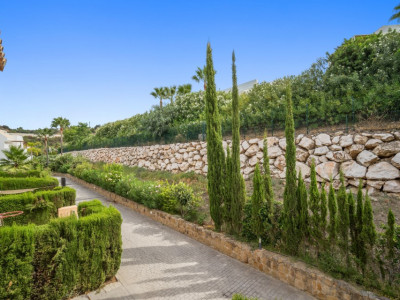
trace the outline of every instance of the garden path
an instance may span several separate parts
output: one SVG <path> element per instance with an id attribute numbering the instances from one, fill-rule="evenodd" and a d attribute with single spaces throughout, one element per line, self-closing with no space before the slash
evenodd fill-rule
<path id="1" fill-rule="evenodd" d="M 256 297 L 260 299 L 294 299 L 298 300 L 315 299 L 310 295 L 254 269 L 248 265 L 244 264 L 144 216 L 124 206 L 109 201 L 99 194 L 68 179 L 66 184 L 77 190 L 77 203 L 93 199 L 99 199 L 106 205 L 113 205 L 119 210 L 123 218 L 122 231 L 123 251 L 121 265 L 116 277 L 118 281 L 107 285 L 101 290 L 74 298 L 75 300 L 94 299 L 179 299 L 185 300 L 198 299 L 231 299 L 233 294 L 240 293 L 249 297 Z"/>

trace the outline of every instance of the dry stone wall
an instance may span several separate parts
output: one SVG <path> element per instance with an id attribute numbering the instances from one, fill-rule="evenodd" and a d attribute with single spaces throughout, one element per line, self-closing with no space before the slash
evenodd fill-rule
<path id="1" fill-rule="evenodd" d="M 306 136 L 301 134 L 296 137 L 296 167 L 303 175 L 306 181 L 310 180 L 310 167 L 313 159 L 316 164 L 317 180 L 321 182 L 333 179 L 334 188 L 339 187 L 339 171 L 342 170 L 346 179 L 346 185 L 357 188 L 359 179 L 363 179 L 369 194 L 379 190 L 390 193 L 400 193 L 400 130 L 392 132 L 385 132 L 346 134 L 339 132 L 331 135 L 323 133 L 316 135 Z M 200 174 L 206 174 L 208 169 L 207 164 L 207 152 L 206 143 L 201 141 L 166 145 L 157 145 L 137 147 L 105 148 L 71 152 L 75 155 L 81 154 L 94 162 L 120 163 L 129 166 L 137 166 L 146 168 L 150 170 L 164 170 L 174 172 L 188 172 L 193 171 Z M 240 152 L 241 170 L 246 180 L 254 172 L 255 164 L 263 162 L 263 140 L 256 138 L 241 141 Z M 286 142 L 284 138 L 268 137 L 268 148 L 272 176 L 285 179 L 285 158 Z M 223 141 L 224 150 L 231 145 L 231 140 Z"/>

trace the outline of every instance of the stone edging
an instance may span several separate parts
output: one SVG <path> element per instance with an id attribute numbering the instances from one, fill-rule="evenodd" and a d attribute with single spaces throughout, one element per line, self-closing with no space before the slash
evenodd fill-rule
<path id="1" fill-rule="evenodd" d="M 306 264 L 280 254 L 274 253 L 264 249 L 251 250 L 250 246 L 246 244 L 232 239 L 226 236 L 222 233 L 218 233 L 162 211 L 150 209 L 140 204 L 111 192 L 105 190 L 95 185 L 86 182 L 69 174 L 64 174 L 54 173 L 54 175 L 68 178 L 90 189 L 94 190 L 103 196 L 115 202 L 128 207 L 139 213 L 167 226 L 200 242 L 217 250 L 222 253 L 249 265 L 275 278 L 310 294 L 318 299 L 324 299 L 331 300 L 338 299 L 382 300 L 387 298 L 378 296 L 371 292 L 364 291 L 344 281 L 333 278 L 312 267 L 307 266 Z"/>

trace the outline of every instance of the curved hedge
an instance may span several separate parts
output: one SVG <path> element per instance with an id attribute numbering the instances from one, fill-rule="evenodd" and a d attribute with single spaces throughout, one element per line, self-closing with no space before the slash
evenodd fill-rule
<path id="1" fill-rule="evenodd" d="M 14 178 L 0 177 L 0 190 L 16 190 L 20 189 L 39 188 L 49 187 L 51 188 L 55 187 L 59 184 L 57 179 L 52 177 L 38 178 L 31 177 L 23 178 Z"/>
<path id="2" fill-rule="evenodd" d="M 115 275 L 120 265 L 122 249 L 121 228 L 122 219 L 120 213 L 113 207 L 104 208 L 98 200 L 94 200 L 91 207 L 96 207 L 97 212 L 90 213 L 78 219 L 73 216 L 68 218 L 56 219 L 45 225 L 5 226 L 0 228 L 0 288 L 0 299 L 67 299 L 77 294 L 96 289 L 103 283 Z M 79 204 L 80 211 L 87 204 Z"/>
<path id="3" fill-rule="evenodd" d="M 39 191 L 35 193 L 30 192 L 21 194 L 7 195 L 0 197 L 0 213 L 14 211 L 25 211 L 22 215 L 10 218 L 3 219 L 5 225 L 10 225 L 14 223 L 21 225 L 32 223 L 39 225 L 47 223 L 52 218 L 57 217 L 57 209 L 64 206 L 75 205 L 76 191 L 69 187 L 58 187 L 54 189 L 46 191 Z"/>

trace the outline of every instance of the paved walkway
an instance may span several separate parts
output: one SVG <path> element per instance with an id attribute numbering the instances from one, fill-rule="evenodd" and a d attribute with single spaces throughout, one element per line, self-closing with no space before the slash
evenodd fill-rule
<path id="1" fill-rule="evenodd" d="M 93 292 L 85 296 L 76 297 L 75 299 L 175 299 L 189 300 L 194 299 L 231 299 L 233 294 L 238 293 L 260 299 L 294 299 L 298 300 L 315 298 L 267 275 L 256 270 L 249 266 L 227 256 L 163 225 L 139 214 L 124 206 L 110 202 L 99 194 L 67 179 L 67 184 L 77 190 L 77 203 L 97 198 L 107 205 L 113 205 L 120 211 L 123 218 L 122 229 L 123 252 L 121 266 L 117 274 L 118 281 L 108 285 L 99 292 Z"/>

